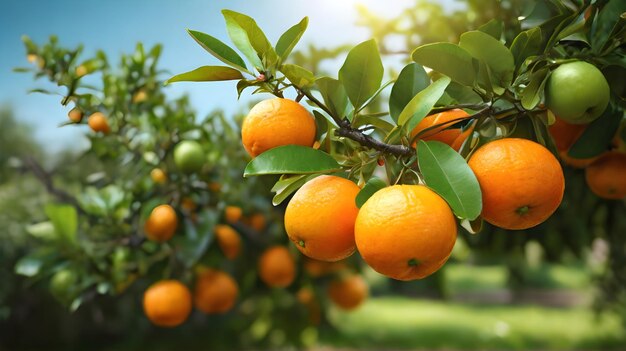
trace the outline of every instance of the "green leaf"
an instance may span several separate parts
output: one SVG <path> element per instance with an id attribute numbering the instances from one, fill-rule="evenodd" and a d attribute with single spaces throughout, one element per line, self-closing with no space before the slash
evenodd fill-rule
<path id="1" fill-rule="evenodd" d="M 430 111 L 441 97 L 445 91 L 446 88 L 451 81 L 450 78 L 444 76 L 431 84 L 413 97 L 401 112 L 398 118 L 398 124 L 405 127 L 408 132 L 412 131 Z"/>
<path id="2" fill-rule="evenodd" d="M 541 49 L 542 37 L 541 28 L 537 27 L 522 32 L 518 34 L 511 45 L 510 50 L 514 58 L 516 67 L 519 68 L 528 57 L 539 54 Z"/>
<path id="3" fill-rule="evenodd" d="M 604 7 L 600 10 L 598 14 L 594 19 L 594 25 L 591 30 L 591 39 L 592 45 L 596 52 L 600 52 L 611 37 L 611 34 L 619 27 L 618 24 L 624 19 L 621 17 L 626 11 L 626 2 L 622 1 L 617 1 L 608 1 Z"/>
<path id="4" fill-rule="evenodd" d="M 41 270 L 44 265 L 44 260 L 40 257 L 31 255 L 23 257 L 17 261 L 14 267 L 14 272 L 19 275 L 22 275 L 28 277 L 32 277 L 38 274 Z"/>
<path id="5" fill-rule="evenodd" d="M 613 138 L 619 128 L 623 113 L 620 109 L 609 105 L 601 116 L 589 124 L 582 134 L 568 151 L 568 156 L 575 158 L 591 158 L 600 155 L 608 149 Z"/>
<path id="6" fill-rule="evenodd" d="M 50 221 L 46 221 L 27 226 L 26 229 L 27 232 L 34 237 L 44 240 L 53 240 L 57 237 L 53 223 Z"/>
<path id="7" fill-rule="evenodd" d="M 372 177 L 358 193 L 355 200 L 356 202 L 356 206 L 359 208 L 376 192 L 381 189 L 386 187 L 387 183 L 381 179 L 376 177 Z"/>
<path id="8" fill-rule="evenodd" d="M 278 57 L 269 41 L 254 19 L 246 15 L 236 12 L 228 10 L 221 10 L 225 19 L 228 32 L 231 39 L 235 45 L 248 59 L 258 70 L 263 71 L 265 68 L 270 67 L 278 62 Z"/>
<path id="9" fill-rule="evenodd" d="M 246 167 L 244 171 L 244 177 L 268 174 L 299 174 L 328 173 L 341 170 L 341 167 L 334 158 L 325 152 L 308 147 L 296 145 L 286 145 L 271 149 L 261 154 L 252 160 Z"/>
<path id="10" fill-rule="evenodd" d="M 213 211 L 204 211 L 199 214 L 197 224 L 186 217 L 184 221 L 185 236 L 175 236 L 173 243 L 179 248 L 177 251 L 179 260 L 184 263 L 187 268 L 191 268 L 197 263 L 207 250 L 214 238 L 213 229 L 218 220 L 217 212 Z"/>
<path id="11" fill-rule="evenodd" d="M 235 80 L 244 78 L 240 71 L 236 70 L 236 69 L 224 66 L 202 66 L 194 70 L 176 75 L 167 80 L 165 84 L 182 81 L 190 81 L 197 82 L 214 81 Z"/>
<path id="12" fill-rule="evenodd" d="M 443 143 L 435 141 L 430 141 L 426 142 L 421 140 L 417 147 L 417 151 L 419 167 L 427 186 L 431 188 L 446 200 L 454 212 L 459 218 L 473 220 L 479 216 L 482 210 L 482 197 L 479 184 L 475 175 L 466 162 L 464 158 L 449 146 Z"/>
<path id="13" fill-rule="evenodd" d="M 47 204 L 44 209 L 46 214 L 53 224 L 55 229 L 59 236 L 72 243 L 76 242 L 76 237 L 78 225 L 77 213 L 75 208 L 71 205 L 53 204 Z"/>
<path id="14" fill-rule="evenodd" d="M 293 26 L 284 33 L 279 39 L 276 45 L 275 51 L 280 58 L 281 62 L 284 62 L 298 42 L 302 36 L 306 29 L 308 25 L 308 17 L 304 17 L 299 23 Z"/>
<path id="15" fill-rule="evenodd" d="M 236 87 L 238 94 L 238 100 L 245 89 L 249 87 L 256 86 L 256 87 L 260 86 L 264 83 L 263 82 L 255 79 L 253 80 L 249 80 L 243 79 L 239 81 L 238 82 Z"/>
<path id="16" fill-rule="evenodd" d="M 396 127 L 394 125 L 379 117 L 375 116 L 359 115 L 358 119 L 353 126 L 357 128 L 362 126 L 371 125 L 387 134 Z"/>
<path id="17" fill-rule="evenodd" d="M 371 39 L 357 45 L 349 52 L 345 61 L 339 72 L 339 79 L 345 88 L 347 94 L 355 109 L 360 109 L 363 105 L 378 89 L 382 82 L 384 71 L 377 44 L 375 40 Z"/>
<path id="18" fill-rule="evenodd" d="M 464 219 L 460 221 L 461 226 L 467 231 L 471 234 L 476 234 L 482 230 L 483 225 L 483 221 L 482 217 L 479 217 L 473 220 Z"/>
<path id="19" fill-rule="evenodd" d="M 471 55 L 465 50 L 459 46 L 451 43 L 444 43 L 442 42 L 423 45 L 415 49 L 412 54 L 412 59 L 416 62 L 424 66 L 428 67 L 449 77 L 453 80 L 463 85 L 473 86 L 476 77 L 477 67 Z"/>
<path id="20" fill-rule="evenodd" d="M 300 88 L 304 88 L 312 86 L 315 82 L 315 77 L 313 73 L 302 67 L 297 65 L 291 64 L 285 64 L 279 69 L 291 83 Z"/>
<path id="21" fill-rule="evenodd" d="M 484 24 L 479 27 L 478 26 L 478 30 L 487 34 L 498 40 L 501 38 L 503 27 L 503 23 L 500 21 L 495 19 L 491 19 L 491 20 Z"/>
<path id="22" fill-rule="evenodd" d="M 389 99 L 389 109 L 390 115 L 395 122 L 397 122 L 399 115 L 413 97 L 418 93 L 430 85 L 430 79 L 422 66 L 416 63 L 411 63 L 403 68 L 392 88 Z"/>
<path id="23" fill-rule="evenodd" d="M 318 89 L 321 94 L 326 106 L 331 110 L 335 117 L 344 118 L 348 107 L 348 97 L 342 83 L 338 80 L 328 77 L 322 77 L 316 80 L 316 82 Z"/>
<path id="24" fill-rule="evenodd" d="M 299 175 L 291 176 L 285 175 L 280 178 L 275 184 L 271 190 L 272 192 L 276 193 L 272 201 L 273 205 L 276 206 L 283 202 L 283 201 L 303 185 L 310 180 L 320 175 L 319 174 L 305 175 Z"/>
<path id="25" fill-rule="evenodd" d="M 237 53 L 237 52 L 221 41 L 207 34 L 197 31 L 191 30 L 187 30 L 190 36 L 202 47 L 212 55 L 224 63 L 232 67 L 242 71 L 249 72 L 245 63 L 241 57 Z"/>
<path id="26" fill-rule="evenodd" d="M 497 93 L 501 94 L 504 92 L 497 92 L 496 87 L 504 89 L 511 84 L 515 67 L 514 59 L 512 54 L 507 47 L 498 40 L 486 33 L 479 31 L 471 31 L 462 34 L 460 40 L 459 46 L 464 49 L 477 59 L 485 63 L 489 68 L 491 75 L 492 85 Z"/>
<path id="27" fill-rule="evenodd" d="M 540 101 L 543 93 L 543 88 L 549 76 L 549 68 L 542 68 L 532 74 L 530 78 L 530 82 L 526 88 L 521 92 L 521 101 L 522 105 L 525 109 L 530 110 L 534 108 Z"/>

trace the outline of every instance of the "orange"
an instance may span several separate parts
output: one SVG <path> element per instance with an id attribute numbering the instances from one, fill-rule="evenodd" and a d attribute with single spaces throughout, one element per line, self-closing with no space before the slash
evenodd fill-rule
<path id="1" fill-rule="evenodd" d="M 586 124 L 572 124 L 568 123 L 557 117 L 555 123 L 549 127 L 549 131 L 554 141 L 556 147 L 558 151 L 567 151 L 575 142 L 581 135 L 587 126 Z"/>
<path id="2" fill-rule="evenodd" d="M 89 73 L 89 72 L 86 66 L 82 65 L 80 65 L 76 68 L 75 72 L 77 77 L 79 77 L 79 78 Z"/>
<path id="3" fill-rule="evenodd" d="M 278 287 L 280 288 L 289 286 L 295 278 L 296 272 L 295 262 L 288 249 L 282 246 L 274 246 L 267 249 L 260 257 L 258 265 L 260 278 L 266 284 L 271 287 Z"/>
<path id="4" fill-rule="evenodd" d="M 367 284 L 360 275 L 353 275 L 335 280 L 330 283 L 328 289 L 328 295 L 332 302 L 342 309 L 347 310 L 352 310 L 363 304 L 369 293 L 369 289 Z"/>
<path id="5" fill-rule="evenodd" d="M 342 261 L 331 262 L 321 261 L 307 258 L 304 263 L 304 269 L 310 276 L 315 278 L 319 277 L 340 271 L 346 268 L 346 266 Z"/>
<path id="6" fill-rule="evenodd" d="M 206 269 L 199 274 L 197 278 L 194 293 L 194 304 L 197 309 L 207 314 L 220 313 L 225 313 L 234 307 L 238 294 L 238 286 L 235 280 L 228 274 L 220 270 Z"/>
<path id="7" fill-rule="evenodd" d="M 585 173 L 587 183 L 591 190 L 601 198 L 618 200 L 626 197 L 626 154 L 614 151 L 605 153 L 586 168 Z"/>
<path id="8" fill-rule="evenodd" d="M 134 94 L 132 98 L 132 102 L 137 104 L 143 102 L 147 100 L 148 96 L 145 90 L 141 89 Z"/>
<path id="9" fill-rule="evenodd" d="M 249 219 L 249 223 L 251 227 L 255 229 L 257 232 L 261 232 L 265 229 L 266 225 L 266 220 L 263 214 L 257 213 L 252 215 Z"/>
<path id="10" fill-rule="evenodd" d="M 107 118 L 105 115 L 100 112 L 96 112 L 91 115 L 90 116 L 88 120 L 88 124 L 93 131 L 97 132 L 101 132 L 105 134 L 109 133 L 110 129 Z"/>
<path id="11" fill-rule="evenodd" d="M 144 294 L 143 305 L 146 316 L 153 324 L 163 327 L 173 327 L 182 324 L 188 317 L 192 308 L 192 299 L 191 294 L 188 288 L 180 282 L 176 280 L 163 280 L 154 284 L 147 289 Z"/>
<path id="12" fill-rule="evenodd" d="M 74 123 L 79 123 L 81 122 L 83 117 L 83 113 L 80 109 L 75 107 L 68 112 L 68 118 Z"/>
<path id="13" fill-rule="evenodd" d="M 189 197 L 184 197 L 181 201 L 181 207 L 188 211 L 188 212 L 192 212 L 196 210 L 197 209 L 197 205 L 193 199 Z"/>
<path id="14" fill-rule="evenodd" d="M 242 215 L 242 210 L 240 207 L 234 206 L 226 206 L 225 211 L 225 218 L 227 222 L 233 224 L 237 222 L 241 219 Z"/>
<path id="15" fill-rule="evenodd" d="M 472 127 L 467 129 L 460 134 L 460 135 L 456 137 L 451 145 L 450 144 L 451 148 L 458 152 L 464 143 L 473 131 L 473 125 Z"/>
<path id="16" fill-rule="evenodd" d="M 286 208 L 285 215 L 285 229 L 290 239 L 303 254 L 314 259 L 326 261 L 338 261 L 351 255 L 355 251 L 354 232 L 354 223 L 359 210 L 356 206 L 355 199 L 360 189 L 354 182 L 335 176 L 323 175 L 309 181 L 296 192 Z"/>
<path id="17" fill-rule="evenodd" d="M 455 219 L 447 203 L 438 195 L 427 187 L 420 185 L 394 185 L 380 190 L 370 197 L 361 208 L 356 221 L 355 233 L 356 245 L 364 261 L 379 273 L 398 280 L 412 280 L 424 278 L 439 269 L 447 260 L 456 241 L 457 229 Z"/>
<path id="18" fill-rule="evenodd" d="M 244 119 L 242 127 L 242 141 L 245 149 L 253 158 L 268 150 L 279 146 L 290 145 L 312 146 L 315 140 L 316 132 L 316 126 L 314 118 L 303 106 L 296 102 L 288 99 L 276 98 L 262 101 L 255 105 Z"/>
<path id="19" fill-rule="evenodd" d="M 439 141 L 452 146 L 453 144 L 458 145 L 459 149 L 469 134 L 466 130 L 465 134 L 460 128 L 445 129 L 459 122 L 461 118 L 470 116 L 465 111 L 458 109 L 454 109 L 427 116 L 415 127 L 411 133 L 411 138 L 424 131 L 422 135 L 418 138 L 421 140 L 428 141 Z M 423 130 L 431 127 L 439 125 L 444 123 L 446 124 L 426 131 Z M 465 135 L 461 139 L 457 140 L 461 135 Z M 458 121 L 451 122 L 456 119 Z"/>
<path id="20" fill-rule="evenodd" d="M 301 304 L 306 305 L 307 305 L 315 301 L 315 295 L 312 289 L 307 287 L 302 287 L 296 294 L 296 298 Z"/>
<path id="21" fill-rule="evenodd" d="M 167 175 L 166 174 L 162 169 L 156 168 L 151 171 L 150 176 L 154 183 L 163 184 L 165 183 L 167 179 Z"/>
<path id="22" fill-rule="evenodd" d="M 176 213 L 170 205 L 164 204 L 165 205 L 160 205 L 153 209 L 144 226 L 146 237 L 151 240 L 161 242 L 169 240 L 174 234 L 177 227 L 178 221 Z"/>
<path id="23" fill-rule="evenodd" d="M 217 182 L 209 182 L 207 186 L 208 186 L 209 190 L 213 192 L 219 192 L 221 189 L 221 184 Z"/>
<path id="24" fill-rule="evenodd" d="M 560 205 L 564 191 L 564 178 L 563 171 L 558 161 L 550 151 L 543 146 L 530 140 L 514 138 L 505 138 L 490 142 L 479 148 L 470 159 L 468 163 L 475 174 L 481 187 L 483 204 L 482 216 L 488 222 L 501 228 L 519 230 L 533 227 L 545 221 Z"/>
<path id="25" fill-rule="evenodd" d="M 226 257 L 231 260 L 235 259 L 239 254 L 241 250 L 241 239 L 238 233 L 234 229 L 227 225 L 215 225 L 215 233 L 218 245 Z"/>
<path id="26" fill-rule="evenodd" d="M 581 159 L 572 157 L 568 155 L 568 151 L 561 151 L 560 150 L 559 155 L 562 161 L 567 165 L 574 168 L 581 168 L 579 169 L 585 168 L 595 161 L 598 157 L 587 158 Z"/>
<path id="27" fill-rule="evenodd" d="M 307 311 L 310 322 L 315 325 L 319 325 L 321 321 L 321 309 L 320 304 L 313 291 L 313 290 L 307 287 L 302 287 L 296 294 L 296 298 L 301 304 L 305 306 Z"/>

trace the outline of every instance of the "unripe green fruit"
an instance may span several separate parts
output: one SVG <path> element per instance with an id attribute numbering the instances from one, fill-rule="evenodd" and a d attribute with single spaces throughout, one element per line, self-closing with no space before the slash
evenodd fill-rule
<path id="1" fill-rule="evenodd" d="M 201 145 L 195 141 L 182 141 L 174 148 L 174 161 L 179 170 L 185 173 L 193 173 L 200 170 L 205 162 L 205 157 Z"/>
<path id="2" fill-rule="evenodd" d="M 545 88 L 546 106 L 557 116 L 568 123 L 577 124 L 586 124 L 598 118 L 604 111 L 608 104 L 610 96 L 610 88 L 604 76 L 600 70 L 593 65 L 582 61 L 578 61 L 563 64 L 553 71 L 549 78 Z"/>
<path id="3" fill-rule="evenodd" d="M 51 278 L 49 287 L 52 294 L 59 300 L 63 302 L 67 302 L 72 296 L 75 290 L 75 286 L 78 280 L 76 274 L 72 271 L 68 269 L 64 269 L 55 273 Z"/>

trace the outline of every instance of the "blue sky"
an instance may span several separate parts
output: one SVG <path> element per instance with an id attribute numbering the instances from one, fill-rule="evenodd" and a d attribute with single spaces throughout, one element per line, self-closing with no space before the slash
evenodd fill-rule
<path id="1" fill-rule="evenodd" d="M 356 43 L 368 39 L 366 30 L 356 26 L 356 3 L 362 3 L 384 16 L 393 16 L 412 4 L 413 0 L 265 0 L 261 1 L 241 0 L 133 0 L 84 1 L 74 0 L 0 0 L 0 49 L 0 105 L 11 105 L 19 119 L 33 125 L 36 137 L 52 150 L 84 144 L 81 131 L 71 127 L 57 128 L 58 124 L 65 121 L 67 110 L 58 104 L 60 97 L 37 94 L 27 94 L 27 90 L 38 87 L 56 88 L 42 81 L 34 82 L 29 74 L 11 72 L 13 67 L 27 66 L 24 49 L 20 37 L 25 33 L 38 43 L 44 42 L 50 34 L 56 34 L 63 45 L 72 47 L 84 43 L 86 55 L 102 49 L 114 60 L 120 53 L 132 51 L 139 40 L 147 47 L 157 43 L 165 45 L 160 66 L 176 74 L 203 65 L 219 63 L 195 43 L 185 32 L 186 28 L 204 31 L 229 43 L 220 9 L 227 8 L 253 16 L 274 43 L 282 32 L 305 16 L 310 18 L 309 27 L 300 44 L 311 42 L 323 48 L 346 43 Z M 190 94 L 195 108 L 202 116 L 216 107 L 230 112 L 237 111 L 239 107 L 233 82 L 218 83 L 178 83 L 167 88 L 168 95 L 175 96 L 185 93 Z"/>

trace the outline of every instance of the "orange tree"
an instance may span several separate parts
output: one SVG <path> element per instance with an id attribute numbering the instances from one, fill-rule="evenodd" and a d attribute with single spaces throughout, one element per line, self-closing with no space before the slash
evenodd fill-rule
<path id="1" fill-rule="evenodd" d="M 198 119 L 185 96 L 172 100 L 165 97 L 158 61 L 161 49 L 158 45 L 146 51 L 140 43 L 132 54 L 122 56 L 118 66 L 113 65 L 102 51 L 89 58 L 81 57 L 81 48 L 69 49 L 60 45 L 55 37 L 41 46 L 24 37 L 28 57 L 37 67 L 18 70 L 34 72 L 35 78 L 45 78 L 63 88 L 61 103 L 68 108 L 68 119 L 60 126 L 83 129 L 89 143 L 88 148 L 67 161 L 81 171 L 68 177 L 69 165 L 60 164 L 52 173 L 36 156 L 17 155 L 17 167 L 36 176 L 51 194 L 53 199 L 45 206 L 45 218 L 34 218 L 27 230 L 37 241 L 33 248 L 15 263 L 15 272 L 27 278 L 25 285 L 44 283 L 55 298 L 72 311 L 101 310 L 99 305 L 110 306 L 106 296 L 117 296 L 114 306 L 126 305 L 144 313 L 138 318 L 128 318 L 127 314 L 107 312 L 107 318 L 135 328 L 138 324 L 145 333 L 158 333 L 147 321 L 159 327 L 175 327 L 187 322 L 186 327 L 205 331 L 209 323 L 214 346 L 308 344 L 316 339 L 315 325 L 321 323 L 322 309 L 330 304 L 335 295 L 327 297 L 325 286 L 346 275 L 354 276 L 349 264 L 331 265 L 299 258 L 288 245 L 281 222 L 283 209 L 271 207 L 265 188 L 271 184 L 261 178 L 242 182 L 240 178 L 247 161 L 247 154 L 241 147 L 240 132 L 234 122 L 216 110 L 203 119 Z M 362 283 L 356 301 L 342 296 L 338 306 L 356 307 L 364 299 Z M 10 325 L 22 325 L 27 322 L 16 314 L 9 316 Z M 34 89 L 40 93 L 59 94 L 46 89 Z M 80 318 L 94 322 L 83 314 Z"/>
<path id="2" fill-rule="evenodd" d="M 615 1 L 545 1 L 532 2 L 528 13 L 512 16 L 507 10 L 506 23 L 494 19 L 460 35 L 458 42 L 439 42 L 422 45 L 407 53 L 412 62 L 386 80 L 378 43 L 372 39 L 351 48 L 336 78 L 321 75 L 287 61 L 308 25 L 307 17 L 286 31 L 273 46 L 252 18 L 229 10 L 223 11 L 229 36 L 246 61 L 233 48 L 206 33 L 190 30 L 191 37 L 226 66 L 206 66 L 172 77 L 168 82 L 237 80 L 238 95 L 248 88 L 276 96 L 255 106 L 243 123 L 243 145 L 253 159 L 245 168 L 244 177 L 279 173 L 281 177 L 273 188 L 276 204 L 295 194 L 285 216 L 287 235 L 304 255 L 333 261 L 358 250 L 365 262 L 380 273 L 399 280 L 424 278 L 442 266 L 449 256 L 456 237 L 457 223 L 469 233 L 478 233 L 486 221 L 487 235 L 467 241 L 482 244 L 509 242 L 510 250 L 529 240 L 538 240 L 554 255 L 567 244 L 577 254 L 596 237 L 607 239 L 611 248 L 605 295 L 608 301 L 624 304 L 623 264 L 624 192 L 624 86 L 625 4 Z M 354 222 L 354 243 L 341 231 L 319 230 L 330 223 L 343 228 L 343 221 Z M 546 235 L 546 229 L 578 228 L 574 240 L 563 240 L 566 233 Z M 355 219 L 349 206 L 331 210 L 349 195 L 360 210 Z M 357 194 L 330 183 L 345 178 L 361 188 Z M 575 167 L 588 167 L 583 180 L 578 172 L 564 172 L 560 162 Z M 306 117 L 293 106 L 295 100 L 311 107 L 313 114 Z M 579 232 L 601 221 L 601 231 Z M 310 123 L 315 118 L 317 138 L 311 140 Z M 558 221 L 545 222 L 561 207 Z M 524 230 L 527 234 L 504 234 L 504 230 Z M 581 179 L 592 190 L 581 193 Z M 291 221 L 290 211 L 299 221 Z M 382 33 L 394 32 L 387 27 Z M 319 60 L 309 66 L 318 67 Z"/>

